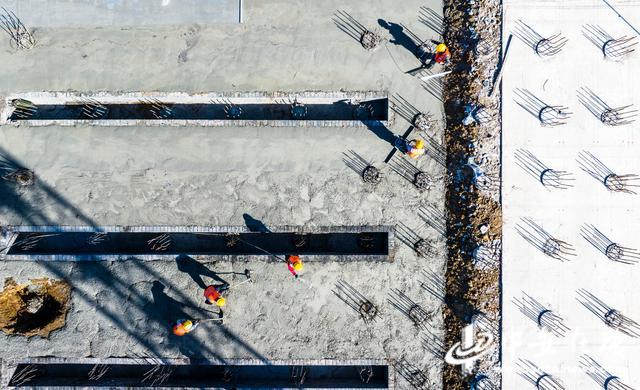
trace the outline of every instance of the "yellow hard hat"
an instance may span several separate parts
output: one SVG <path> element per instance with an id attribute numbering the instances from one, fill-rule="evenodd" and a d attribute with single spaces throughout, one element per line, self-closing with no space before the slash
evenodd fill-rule
<path id="1" fill-rule="evenodd" d="M 295 271 L 302 271 L 303 267 L 303 263 L 300 261 L 293 263 L 293 267 Z"/>
<path id="2" fill-rule="evenodd" d="M 447 46 L 443 43 L 441 43 L 436 46 L 436 52 L 445 52 L 447 50 Z"/>
<path id="3" fill-rule="evenodd" d="M 421 139 L 417 139 L 419 140 L 416 140 L 415 144 L 415 148 L 420 149 L 422 149 L 424 146 L 424 141 Z"/>
<path id="4" fill-rule="evenodd" d="M 216 305 L 219 307 L 224 307 L 226 303 L 226 301 L 224 297 L 220 297 L 216 302 Z"/>

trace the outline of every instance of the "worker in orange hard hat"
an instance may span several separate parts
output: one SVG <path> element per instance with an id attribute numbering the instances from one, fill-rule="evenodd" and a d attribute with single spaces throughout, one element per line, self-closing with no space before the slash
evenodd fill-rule
<path id="1" fill-rule="evenodd" d="M 295 255 L 288 255 L 287 258 L 287 266 L 288 270 L 292 273 L 293 276 L 297 278 L 300 274 L 297 274 L 303 270 L 303 265 L 302 261 L 299 256 Z"/>
<path id="2" fill-rule="evenodd" d="M 210 285 L 204 290 L 204 294 L 205 300 L 207 304 L 215 304 L 219 307 L 224 307 L 226 303 L 226 299 L 222 296 L 222 292 L 226 291 L 230 286 L 226 283 L 218 286 Z"/>
<path id="3" fill-rule="evenodd" d="M 416 159 L 425 154 L 424 141 L 421 139 L 415 139 L 408 142 L 406 144 L 406 154 L 410 157 L 414 159 Z"/>
<path id="4" fill-rule="evenodd" d="M 173 327 L 173 333 L 177 336 L 183 336 L 188 333 L 192 331 L 197 327 L 199 323 L 197 320 L 183 319 L 178 319 Z"/>
<path id="5" fill-rule="evenodd" d="M 442 64 L 446 64 L 449 62 L 450 58 L 450 52 L 447 46 L 443 43 L 439 43 L 436 47 L 434 55 L 434 61 L 437 63 Z"/>

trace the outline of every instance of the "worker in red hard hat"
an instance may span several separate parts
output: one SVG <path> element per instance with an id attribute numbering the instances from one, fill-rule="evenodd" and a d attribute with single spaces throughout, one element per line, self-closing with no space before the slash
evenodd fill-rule
<path id="1" fill-rule="evenodd" d="M 226 291 L 230 286 L 226 283 L 218 286 L 210 285 L 205 288 L 204 293 L 205 300 L 207 304 L 215 304 L 221 308 L 225 306 L 226 302 L 225 298 L 222 296 L 222 292 Z"/>
<path id="2" fill-rule="evenodd" d="M 183 336 L 188 333 L 194 330 L 199 325 L 199 321 L 195 320 L 185 319 L 178 319 L 173 327 L 173 333 L 177 336 Z"/>
<path id="3" fill-rule="evenodd" d="M 300 272 L 303 270 L 303 265 L 302 261 L 298 255 L 288 255 L 287 258 L 287 267 L 294 277 L 298 278 Z"/>

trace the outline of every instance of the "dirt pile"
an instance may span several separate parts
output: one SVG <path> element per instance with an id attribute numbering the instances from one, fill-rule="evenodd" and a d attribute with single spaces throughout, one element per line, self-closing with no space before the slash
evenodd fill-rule
<path id="1" fill-rule="evenodd" d="M 501 240 L 502 221 L 500 199 L 500 152 L 501 112 L 499 83 L 496 82 L 501 54 L 501 32 L 502 6 L 500 0 L 445 0 L 445 40 L 452 52 L 452 73 L 444 79 L 444 101 L 447 125 L 445 136 L 449 177 L 446 196 L 447 218 L 447 267 L 445 276 L 448 304 L 444 310 L 446 348 L 460 341 L 462 328 L 472 322 L 479 324 L 478 318 L 485 319 L 482 331 L 493 333 L 496 339 L 493 353 L 483 358 L 475 372 L 487 375 L 495 386 L 500 387 L 499 361 L 500 337 L 498 330 L 500 321 L 500 268 L 480 269 L 474 265 L 474 254 L 480 245 L 492 245 Z M 444 389 L 469 389 L 473 382 L 474 375 L 463 376 L 458 366 L 445 365 L 443 372 Z"/>
<path id="2" fill-rule="evenodd" d="M 48 337 L 51 332 L 64 326 L 66 321 L 66 315 L 69 309 L 71 296 L 71 288 L 66 282 L 59 280 L 52 280 L 45 278 L 33 279 L 27 284 L 18 284 L 11 278 L 7 278 L 3 289 L 0 293 L 0 328 L 7 334 L 19 334 L 29 337 L 33 336 Z"/>

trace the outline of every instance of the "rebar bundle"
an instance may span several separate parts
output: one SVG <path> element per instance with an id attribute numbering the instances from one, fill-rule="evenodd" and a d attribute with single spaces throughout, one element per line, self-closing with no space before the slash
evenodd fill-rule
<path id="1" fill-rule="evenodd" d="M 622 333 L 634 338 L 640 337 L 640 324 L 622 314 L 621 312 L 611 307 L 590 292 L 585 289 L 580 289 L 576 291 L 578 295 L 577 300 L 586 308 L 603 322 L 607 326 Z"/>
<path id="2" fill-rule="evenodd" d="M 373 184 L 377 184 L 381 181 L 383 176 L 381 171 L 370 162 L 352 150 L 350 150 L 343 154 L 342 161 L 350 168 L 360 176 L 365 183 Z"/>
<path id="3" fill-rule="evenodd" d="M 558 54 L 567 43 L 567 38 L 564 37 L 559 33 L 545 38 L 528 25 L 523 20 L 518 20 L 512 33 L 527 45 L 533 49 L 535 53 L 541 56 L 552 56 Z"/>
<path id="4" fill-rule="evenodd" d="M 633 390 L 635 389 L 623 383 L 619 377 L 614 375 L 609 372 L 590 356 L 585 354 L 580 357 L 579 364 L 586 374 L 604 390 Z"/>
<path id="5" fill-rule="evenodd" d="M 580 228 L 580 233 L 583 238 L 610 260 L 625 264 L 636 264 L 640 259 L 640 252 L 634 249 L 626 247 L 612 241 L 593 225 L 591 224 L 585 224 Z"/>
<path id="6" fill-rule="evenodd" d="M 576 255 L 572 245 L 564 241 L 555 238 L 530 218 L 522 217 L 519 224 L 516 224 L 515 228 L 519 235 L 541 252 L 550 257 L 562 261 L 566 261 L 570 260 L 570 257 Z"/>
<path id="7" fill-rule="evenodd" d="M 559 189 L 566 189 L 572 187 L 572 183 L 573 179 L 572 174 L 567 172 L 550 168 L 529 151 L 522 149 L 517 149 L 514 154 L 517 165 L 538 181 L 544 186 Z"/>
<path id="8" fill-rule="evenodd" d="M 577 94 L 578 100 L 599 120 L 604 124 L 610 126 L 617 126 L 626 125 L 634 122 L 638 111 L 630 109 L 633 105 L 629 105 L 618 107 L 611 107 L 600 97 L 587 87 L 582 87 L 577 90 Z"/>
<path id="9" fill-rule="evenodd" d="M 9 36 L 16 48 L 21 49 L 31 49 L 36 45 L 36 41 L 31 32 L 27 29 L 14 12 L 6 10 L 3 6 L 0 16 L 0 26 Z"/>
<path id="10" fill-rule="evenodd" d="M 594 155 L 587 151 L 581 151 L 577 157 L 577 161 L 581 169 L 605 186 L 609 191 L 636 194 L 636 193 L 633 189 L 640 186 L 640 176 L 633 174 L 616 174 Z"/>
<path id="11" fill-rule="evenodd" d="M 378 307 L 375 305 L 368 299 L 345 281 L 339 280 L 336 284 L 333 293 L 355 311 L 358 313 L 365 323 L 369 323 L 375 320 L 379 313 Z"/>
<path id="12" fill-rule="evenodd" d="M 564 322 L 564 319 L 552 310 L 548 308 L 532 297 L 523 292 L 522 298 L 518 299 L 514 298 L 513 302 L 523 314 L 537 324 L 539 328 L 544 329 L 558 337 L 564 337 L 570 329 Z"/>
<path id="13" fill-rule="evenodd" d="M 368 29 L 351 15 L 343 10 L 337 10 L 333 16 L 333 22 L 339 29 L 358 42 L 367 50 L 372 50 L 378 47 L 382 41 L 382 38 L 378 32 Z"/>
<path id="14" fill-rule="evenodd" d="M 423 329 L 427 329 L 427 323 L 430 318 L 430 314 L 427 312 L 419 305 L 401 291 L 397 289 L 392 289 L 388 300 L 390 304 L 403 313 L 407 318 L 411 320 L 416 327 Z"/>
<path id="15" fill-rule="evenodd" d="M 558 105 L 551 105 L 545 102 L 526 89 L 517 88 L 514 91 L 515 96 L 514 101 L 521 107 L 540 121 L 541 126 L 553 127 L 566 124 L 572 113 L 567 111 L 569 107 Z"/>
<path id="16" fill-rule="evenodd" d="M 533 385 L 538 390 L 564 390 L 565 386 L 560 380 L 544 371 L 529 360 L 519 359 L 518 366 L 518 374 Z"/>
<path id="17" fill-rule="evenodd" d="M 615 60 L 620 60 L 625 56 L 635 51 L 635 46 L 638 42 L 635 36 L 623 36 L 619 38 L 614 38 L 601 27 L 597 25 L 588 24 L 583 26 L 582 32 L 585 37 L 599 49 L 600 49 L 605 58 L 609 58 Z"/>

